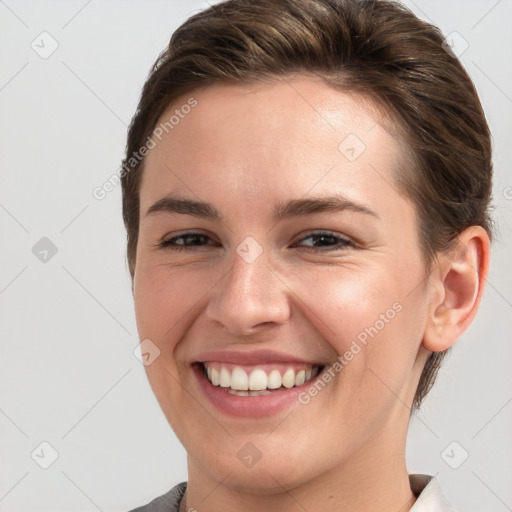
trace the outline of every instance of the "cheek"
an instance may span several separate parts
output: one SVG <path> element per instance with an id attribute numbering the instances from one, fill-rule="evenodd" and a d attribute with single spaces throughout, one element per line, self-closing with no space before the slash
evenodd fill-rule
<path id="1" fill-rule="evenodd" d="M 366 270 L 362 271 L 339 267 L 339 269 L 317 269 L 310 272 L 303 272 L 300 278 L 291 287 L 307 306 L 304 310 L 312 311 L 311 320 L 316 317 L 315 325 L 339 352 L 348 349 L 351 340 L 359 339 L 363 344 L 365 339 L 365 328 L 373 326 L 377 321 L 379 330 L 384 330 L 379 316 L 383 314 L 395 318 L 398 305 L 393 310 L 393 305 L 402 299 L 400 292 L 389 277 L 376 274 Z"/>
<path id="2" fill-rule="evenodd" d="M 156 266 L 139 266 L 137 270 L 134 282 L 134 300 L 138 331 L 141 338 L 150 338 L 164 345 L 161 349 L 168 350 L 173 347 L 172 341 L 180 339 L 178 334 L 183 331 L 189 317 L 193 316 L 195 310 L 200 303 L 206 292 L 216 284 L 211 273 L 187 271 L 172 268 L 164 265 Z"/>
<path id="3" fill-rule="evenodd" d="M 164 265 L 145 264 L 139 259 L 134 278 L 134 300 L 137 329 L 141 341 L 148 339 L 158 347 L 159 355 L 152 363 L 144 367 L 153 392 L 172 426 L 181 425 L 176 412 L 184 409 L 187 395 L 182 393 L 182 371 L 176 359 L 176 348 L 179 342 L 186 334 L 197 315 L 199 305 L 206 292 L 215 285 L 215 279 L 209 279 L 208 273 L 188 271 Z"/>
<path id="4" fill-rule="evenodd" d="M 300 309 L 308 316 L 308 320 L 323 337 L 344 360 L 343 377 L 344 384 L 350 392 L 361 395 L 368 386 L 367 393 L 377 397 L 376 389 L 383 386 L 379 378 L 393 389 L 405 385 L 421 341 L 425 318 L 425 303 L 422 290 L 418 288 L 412 294 L 414 276 L 421 269 L 410 266 L 408 274 L 388 267 L 357 269 L 352 268 L 324 269 L 301 273 L 301 277 L 288 284 L 304 304 Z M 360 387 L 364 379 L 365 387 Z"/>

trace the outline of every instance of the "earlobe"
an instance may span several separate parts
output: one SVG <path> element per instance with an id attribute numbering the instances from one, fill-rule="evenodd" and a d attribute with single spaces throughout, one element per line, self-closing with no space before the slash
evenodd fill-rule
<path id="1" fill-rule="evenodd" d="M 487 233 L 481 226 L 471 226 L 462 232 L 458 237 L 456 247 L 445 254 L 440 254 L 431 277 L 431 301 L 429 305 L 429 317 L 423 340 L 423 346 L 431 351 L 442 351 L 452 346 L 469 326 L 477 311 L 483 293 L 485 281 L 488 273 L 490 257 L 490 241 Z"/>

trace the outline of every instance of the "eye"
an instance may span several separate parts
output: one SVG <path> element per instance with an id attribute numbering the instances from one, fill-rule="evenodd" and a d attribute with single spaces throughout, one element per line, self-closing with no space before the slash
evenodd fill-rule
<path id="1" fill-rule="evenodd" d="M 348 239 L 327 231 L 321 231 L 312 233 L 296 242 L 292 247 L 298 247 L 308 252 L 325 252 L 337 250 L 342 250 L 348 247 L 354 247 L 355 245 L 352 241 Z M 208 236 L 202 233 L 196 232 L 191 232 L 178 235 L 157 244 L 159 247 L 176 251 L 195 251 L 199 247 L 207 245 L 219 246 L 219 244 L 215 242 Z M 313 244 L 299 245 L 298 244 L 307 240 L 311 240 Z M 209 241 L 214 243 L 207 243 Z"/>
<path id="2" fill-rule="evenodd" d="M 352 241 L 348 239 L 327 231 L 321 231 L 317 232 L 311 233 L 309 235 L 299 240 L 299 242 L 309 240 L 313 240 L 312 244 L 299 247 L 308 252 L 325 252 L 339 250 L 343 250 L 348 247 L 354 247 L 355 245 Z"/>
<path id="3" fill-rule="evenodd" d="M 207 245 L 206 240 L 212 240 L 210 237 L 202 233 L 195 232 L 191 232 L 175 236 L 158 244 L 159 247 L 168 249 L 176 251 L 194 251 L 196 247 Z M 187 245 L 191 243 L 191 246 Z"/>

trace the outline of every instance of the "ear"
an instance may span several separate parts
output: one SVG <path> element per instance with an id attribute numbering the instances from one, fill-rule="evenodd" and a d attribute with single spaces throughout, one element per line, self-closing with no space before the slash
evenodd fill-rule
<path id="1" fill-rule="evenodd" d="M 483 293 L 485 281 L 489 270 L 490 252 L 490 240 L 486 231 L 481 226 L 471 226 L 462 232 L 458 237 L 454 249 L 438 256 L 429 280 L 430 292 L 428 315 L 428 321 L 422 344 L 427 349 L 435 352 L 445 350 L 453 345 L 468 327 L 476 314 Z"/>

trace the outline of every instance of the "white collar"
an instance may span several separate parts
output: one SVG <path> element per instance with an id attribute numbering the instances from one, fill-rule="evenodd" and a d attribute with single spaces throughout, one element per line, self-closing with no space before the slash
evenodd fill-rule
<path id="1" fill-rule="evenodd" d="M 456 512 L 454 508 L 447 501 L 442 492 L 438 481 L 435 476 L 433 476 L 422 474 L 409 474 L 409 478 L 411 489 L 417 497 L 417 500 L 409 512 Z"/>

